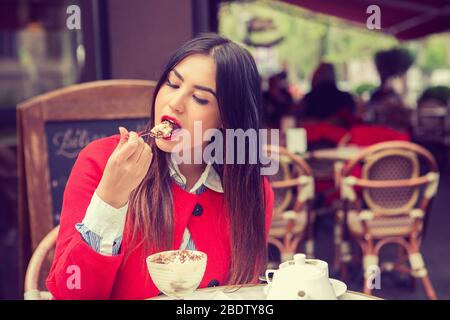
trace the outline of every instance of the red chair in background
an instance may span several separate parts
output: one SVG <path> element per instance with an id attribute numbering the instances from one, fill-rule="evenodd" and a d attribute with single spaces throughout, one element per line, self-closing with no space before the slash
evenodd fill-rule
<path id="1" fill-rule="evenodd" d="M 306 123 L 299 125 L 307 131 L 307 136 L 308 146 L 313 145 L 322 141 L 326 141 L 336 146 L 347 133 L 347 130 L 339 126 L 331 124 L 327 122 L 318 122 L 314 123 Z"/>
<path id="2" fill-rule="evenodd" d="M 362 147 L 370 146 L 378 143 L 390 141 L 411 141 L 411 136 L 407 133 L 398 131 L 385 126 L 377 125 L 358 125 L 353 127 L 339 142 L 339 146 L 348 145 L 354 145 Z"/>

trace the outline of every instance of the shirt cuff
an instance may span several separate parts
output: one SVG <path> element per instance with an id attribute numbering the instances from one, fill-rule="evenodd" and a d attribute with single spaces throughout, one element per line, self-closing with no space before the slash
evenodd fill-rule
<path id="1" fill-rule="evenodd" d="M 115 208 L 105 202 L 94 191 L 94 194 L 89 205 L 82 223 L 89 230 L 97 235 L 101 238 L 99 252 L 106 255 L 113 255 L 113 246 L 115 241 L 122 236 L 126 219 L 126 215 L 128 208 L 128 203 L 124 206 L 118 209 Z"/>

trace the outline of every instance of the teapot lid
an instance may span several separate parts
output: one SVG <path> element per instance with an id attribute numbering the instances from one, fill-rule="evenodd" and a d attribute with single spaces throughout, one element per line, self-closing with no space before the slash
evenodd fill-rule
<path id="1" fill-rule="evenodd" d="M 293 256 L 295 264 L 297 265 L 301 264 L 305 264 L 306 262 L 306 255 L 304 254 L 298 253 L 300 254 L 296 254 Z"/>
<path id="2" fill-rule="evenodd" d="M 320 277 L 322 276 L 324 272 L 319 268 L 316 267 L 316 266 L 305 264 L 306 265 L 301 265 L 299 266 L 295 265 L 295 267 L 299 268 L 298 271 L 302 277 L 307 278 L 313 279 L 314 278 Z"/>
<path id="3" fill-rule="evenodd" d="M 310 278 L 314 278 L 322 276 L 324 272 L 325 271 L 320 268 L 319 268 L 315 265 L 307 263 L 306 260 L 306 255 L 304 254 L 295 254 L 293 258 L 295 258 L 294 259 L 288 262 L 288 265 L 295 268 L 300 268 L 301 270 L 301 276 L 303 277 Z"/>

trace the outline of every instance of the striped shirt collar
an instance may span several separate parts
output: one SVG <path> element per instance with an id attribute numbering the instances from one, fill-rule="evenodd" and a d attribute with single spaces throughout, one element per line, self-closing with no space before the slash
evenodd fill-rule
<path id="1" fill-rule="evenodd" d="M 204 170 L 199 179 L 192 188 L 189 192 L 192 193 L 199 194 L 203 192 L 205 187 L 219 193 L 223 193 L 223 188 L 222 183 L 220 177 L 215 169 L 211 163 L 208 163 Z M 171 177 L 178 185 L 184 189 L 186 188 L 186 179 L 184 175 L 180 171 L 177 163 L 173 161 L 169 161 L 169 172 Z"/>

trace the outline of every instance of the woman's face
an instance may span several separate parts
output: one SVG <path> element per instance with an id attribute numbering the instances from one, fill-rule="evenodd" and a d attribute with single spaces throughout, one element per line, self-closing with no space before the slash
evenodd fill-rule
<path id="1" fill-rule="evenodd" d="M 216 95 L 216 66 L 214 60 L 210 56 L 199 54 L 193 54 L 184 59 L 170 71 L 167 78 L 157 94 L 155 102 L 155 125 L 161 123 L 164 117 L 169 117 L 181 126 L 185 133 L 190 135 L 191 139 L 190 148 L 198 147 L 198 141 L 202 141 L 203 148 L 207 142 L 203 142 L 201 138 L 194 138 L 194 122 L 197 121 L 201 123 L 202 133 L 202 138 L 204 132 L 209 129 L 221 127 L 220 115 Z M 177 139 L 176 131 L 171 138 L 165 139 L 156 139 L 156 144 L 161 151 L 171 152 L 177 144 L 183 141 L 184 135 L 179 136 L 180 140 Z"/>

